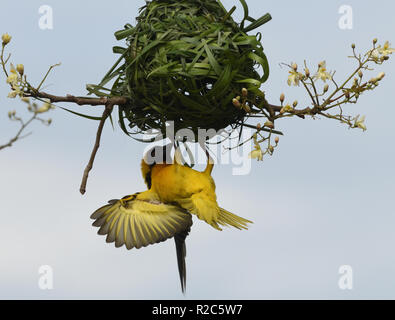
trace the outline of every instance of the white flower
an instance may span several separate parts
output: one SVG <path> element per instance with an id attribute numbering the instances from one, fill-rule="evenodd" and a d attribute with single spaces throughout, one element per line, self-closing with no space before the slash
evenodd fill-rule
<path id="1" fill-rule="evenodd" d="M 365 116 L 360 117 L 359 115 L 358 115 L 355 120 L 354 127 L 355 128 L 359 128 L 363 130 L 364 131 L 368 130 L 367 129 L 365 123 L 364 125 L 365 117 Z"/>
<path id="2" fill-rule="evenodd" d="M 254 145 L 255 145 L 254 148 L 256 150 L 251 151 L 249 154 L 249 158 L 253 159 L 257 159 L 259 161 L 263 161 L 263 153 L 259 144 L 257 140 L 257 136 L 255 133 L 253 137 Z"/>
<path id="3" fill-rule="evenodd" d="M 325 82 L 327 81 L 325 80 L 331 80 L 332 78 L 332 76 L 327 71 L 326 66 L 326 62 L 324 61 L 320 63 L 319 66 L 317 73 L 314 76 L 315 79 L 319 79 Z"/>
<path id="4" fill-rule="evenodd" d="M 371 56 L 373 59 L 373 60 L 377 61 L 380 57 L 380 54 L 378 49 L 374 49 L 373 51 L 372 49 Z"/>
<path id="5" fill-rule="evenodd" d="M 256 147 L 255 145 L 255 150 L 251 151 L 249 154 L 249 158 L 253 159 L 257 159 L 259 161 L 263 161 L 263 153 L 261 149 Z"/>
<path id="6" fill-rule="evenodd" d="M 45 102 L 42 106 L 35 111 L 37 113 L 43 113 L 47 112 L 51 109 L 55 109 L 54 108 L 50 103 L 51 102 Z"/>
<path id="7" fill-rule="evenodd" d="M 378 52 L 384 56 L 388 56 L 388 55 L 393 53 L 394 51 L 395 53 L 395 49 L 390 47 L 392 45 L 388 42 L 390 41 L 386 41 L 383 47 L 380 46 L 377 50 Z"/>
<path id="8" fill-rule="evenodd" d="M 13 90 L 8 94 L 8 98 L 15 98 L 18 94 L 21 98 L 23 95 L 23 93 L 19 86 L 15 84 L 12 84 L 12 86 Z"/>
<path id="9" fill-rule="evenodd" d="M 10 98 L 15 98 L 18 94 L 18 92 L 14 90 L 10 92 L 7 97 Z"/>
<path id="10" fill-rule="evenodd" d="M 287 82 L 289 86 L 293 85 L 295 86 L 299 86 L 299 83 L 303 76 L 302 74 L 298 72 L 293 69 L 290 72 L 289 70 L 289 74 Z"/>
<path id="11" fill-rule="evenodd" d="M 11 72 L 7 78 L 7 81 L 5 81 L 9 84 L 16 85 L 18 81 L 18 75 L 15 73 Z"/>

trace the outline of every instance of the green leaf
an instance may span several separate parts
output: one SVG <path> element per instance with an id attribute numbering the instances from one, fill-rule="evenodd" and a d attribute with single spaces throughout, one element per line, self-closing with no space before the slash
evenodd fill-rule
<path id="1" fill-rule="evenodd" d="M 102 117 L 91 116 L 89 115 L 82 114 L 66 108 L 59 106 L 58 107 L 60 108 L 75 115 L 91 120 L 95 120 L 97 121 L 102 119 Z"/>
<path id="2" fill-rule="evenodd" d="M 129 29 L 122 30 L 115 32 L 115 35 L 114 33 L 116 39 L 119 40 L 123 39 L 129 36 L 134 33 L 134 28 L 127 28 Z"/>
<path id="3" fill-rule="evenodd" d="M 243 31 L 247 33 L 248 32 L 253 30 L 268 22 L 272 19 L 271 15 L 268 13 L 267 13 L 259 19 L 250 24 L 248 27 L 244 28 L 243 27 Z"/>
<path id="4" fill-rule="evenodd" d="M 249 11 L 248 6 L 245 0 L 238 0 L 241 2 L 244 12 L 244 17 L 240 24 L 240 28 L 243 29 L 244 29 L 244 24 L 246 19 L 247 20 L 249 16 Z"/>
<path id="5" fill-rule="evenodd" d="M 211 67 L 213 67 L 213 68 L 215 72 L 218 76 L 220 75 L 222 70 L 221 71 L 221 67 L 219 64 L 216 60 L 210 49 L 205 41 L 204 42 L 204 46 L 208 59 L 210 63 Z"/>

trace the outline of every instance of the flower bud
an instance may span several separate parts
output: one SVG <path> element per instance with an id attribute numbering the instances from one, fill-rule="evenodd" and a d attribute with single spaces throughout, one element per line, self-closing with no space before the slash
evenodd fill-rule
<path id="1" fill-rule="evenodd" d="M 355 49 L 356 47 L 356 45 L 354 43 L 351 45 L 352 49 Z"/>
<path id="2" fill-rule="evenodd" d="M 15 98 L 18 94 L 18 92 L 14 90 L 10 92 L 7 97 L 10 98 Z"/>
<path id="3" fill-rule="evenodd" d="M 376 38 L 373 39 L 373 44 L 375 45 L 378 41 L 378 39 Z"/>
<path id="4" fill-rule="evenodd" d="M 236 100 L 240 101 L 242 99 L 240 98 L 242 97 L 238 96 L 237 95 Z"/>
<path id="5" fill-rule="evenodd" d="M 16 67 L 16 69 L 20 75 L 23 75 L 24 73 L 24 65 L 22 64 L 18 64 Z"/>
<path id="6" fill-rule="evenodd" d="M 47 120 L 47 124 L 50 125 L 52 123 L 52 119 L 51 118 Z"/>
<path id="7" fill-rule="evenodd" d="M 270 153 L 272 154 L 274 151 L 274 147 L 270 145 L 269 148 Z"/>
<path id="8" fill-rule="evenodd" d="M 246 104 L 245 104 L 242 106 L 245 112 L 250 113 L 251 112 L 251 108 Z"/>
<path id="9" fill-rule="evenodd" d="M 361 78 L 363 78 L 363 72 L 360 70 L 359 69 L 358 76 Z"/>
<path id="10" fill-rule="evenodd" d="M 293 103 L 293 106 L 294 108 L 298 105 L 298 101 L 296 99 Z"/>
<path id="11" fill-rule="evenodd" d="M 299 66 L 295 63 L 294 62 L 291 66 L 294 71 L 297 71 L 298 67 Z"/>
<path id="12" fill-rule="evenodd" d="M 12 37 L 8 34 L 6 33 L 2 35 L 2 43 L 4 46 L 8 44 L 11 40 Z"/>
<path id="13" fill-rule="evenodd" d="M 233 105 L 238 108 L 241 108 L 241 104 L 235 97 L 232 101 Z"/>
<path id="14" fill-rule="evenodd" d="M 329 85 L 327 84 L 325 84 L 323 90 L 325 94 L 329 89 Z"/>
<path id="15" fill-rule="evenodd" d="M 310 75 L 310 70 L 307 68 L 305 68 L 305 73 L 306 77 L 309 77 Z"/>
<path id="16" fill-rule="evenodd" d="M 273 122 L 268 120 L 268 121 L 265 122 L 264 126 L 270 128 L 270 129 L 274 129 L 274 123 Z"/>
<path id="17" fill-rule="evenodd" d="M 242 88 L 242 93 L 243 97 L 247 97 L 248 94 L 248 90 L 246 88 Z"/>
<path id="18" fill-rule="evenodd" d="M 346 98 L 349 99 L 350 97 L 350 92 L 349 91 L 345 91 L 345 93 L 344 93 Z"/>
<path id="19" fill-rule="evenodd" d="M 277 135 L 274 140 L 276 144 L 278 144 L 280 139 L 279 138 Z"/>
<path id="20" fill-rule="evenodd" d="M 257 129 L 260 130 L 262 126 L 261 125 L 259 122 L 256 126 Z"/>
<path id="21" fill-rule="evenodd" d="M 385 73 L 384 72 L 380 72 L 377 77 L 380 81 L 381 80 L 385 77 Z"/>
<path id="22" fill-rule="evenodd" d="M 280 96 L 280 102 L 283 103 L 285 99 L 285 96 L 283 92 Z"/>

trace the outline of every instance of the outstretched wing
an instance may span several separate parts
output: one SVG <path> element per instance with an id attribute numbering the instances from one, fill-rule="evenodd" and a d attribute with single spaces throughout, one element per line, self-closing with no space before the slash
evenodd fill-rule
<path id="1" fill-rule="evenodd" d="M 98 234 L 103 235 L 107 235 L 106 241 L 111 243 L 115 241 L 115 246 L 120 247 L 125 244 L 127 249 L 138 248 L 164 241 L 172 237 L 176 234 L 188 229 L 192 224 L 192 216 L 184 209 L 178 206 L 162 203 L 155 201 L 140 200 L 135 196 L 126 201 L 113 200 L 106 205 L 95 211 L 90 217 L 94 219 L 93 226 L 100 227 Z"/>

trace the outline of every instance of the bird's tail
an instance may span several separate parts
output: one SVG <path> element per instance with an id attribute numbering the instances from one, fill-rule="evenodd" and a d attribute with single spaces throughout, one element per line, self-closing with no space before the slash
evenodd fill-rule
<path id="1" fill-rule="evenodd" d="M 181 285 L 181 287 L 183 294 L 185 294 L 186 284 L 186 265 L 185 261 L 186 253 L 186 249 L 185 240 L 188 235 L 190 231 L 190 227 L 184 231 L 179 233 L 178 233 L 174 236 L 176 249 L 178 267 Z"/>
<path id="2" fill-rule="evenodd" d="M 220 208 L 219 207 L 220 211 L 218 218 L 218 223 L 224 226 L 232 226 L 238 229 L 248 229 L 248 223 L 253 223 L 252 221 L 245 219 L 234 214 L 222 208 Z"/>

